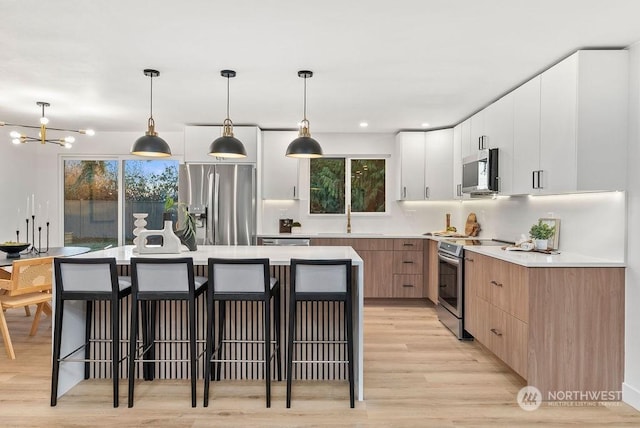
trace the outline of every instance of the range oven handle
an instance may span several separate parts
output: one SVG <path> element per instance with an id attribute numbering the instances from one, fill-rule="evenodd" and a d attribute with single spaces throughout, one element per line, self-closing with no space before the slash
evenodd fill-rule
<path id="1" fill-rule="evenodd" d="M 447 263 L 457 266 L 460 264 L 460 259 L 455 257 L 451 257 L 443 254 L 442 253 L 438 253 L 438 259 Z"/>

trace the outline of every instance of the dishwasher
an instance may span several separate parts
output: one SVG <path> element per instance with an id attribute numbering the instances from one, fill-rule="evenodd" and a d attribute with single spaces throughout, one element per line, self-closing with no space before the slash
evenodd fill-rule
<path id="1" fill-rule="evenodd" d="M 310 246 L 310 238 L 305 238 L 301 237 L 299 238 L 262 238 L 262 245 L 264 246 Z"/>

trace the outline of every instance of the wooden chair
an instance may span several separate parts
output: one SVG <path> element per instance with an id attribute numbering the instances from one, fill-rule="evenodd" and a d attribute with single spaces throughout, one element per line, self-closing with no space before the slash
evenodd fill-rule
<path id="1" fill-rule="evenodd" d="M 2 334 L 7 354 L 10 359 L 15 359 L 15 354 L 4 314 L 5 309 L 26 308 L 30 305 L 37 305 L 37 310 L 31 327 L 30 336 L 35 335 L 43 312 L 50 316 L 52 311 L 50 306 L 51 298 L 53 257 L 44 257 L 14 261 L 12 265 L 11 279 L 0 279 L 0 322 L 0 330 Z"/>

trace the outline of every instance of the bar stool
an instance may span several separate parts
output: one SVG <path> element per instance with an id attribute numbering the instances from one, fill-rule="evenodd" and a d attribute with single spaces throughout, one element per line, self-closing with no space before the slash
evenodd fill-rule
<path id="1" fill-rule="evenodd" d="M 135 367 L 137 362 L 143 362 L 143 371 L 145 380 L 152 380 L 154 376 L 154 363 L 170 361 L 175 362 L 188 361 L 190 365 L 191 395 L 192 407 L 196 406 L 197 357 L 196 350 L 196 300 L 206 289 L 206 278 L 194 276 L 193 258 L 133 258 L 131 260 L 132 290 L 131 319 L 130 330 L 130 354 L 128 370 L 129 388 L 128 407 L 133 407 L 134 399 Z M 189 350 L 189 359 L 156 359 L 154 349 L 156 341 L 155 334 L 155 324 L 156 304 L 161 301 L 186 301 L 188 309 L 187 322 Z M 138 355 L 139 310 L 141 309 L 143 338 L 142 353 Z M 184 340 L 174 339 L 162 340 L 163 343 L 184 343 Z M 184 320 L 176 319 L 171 321 L 178 326 Z"/>
<path id="2" fill-rule="evenodd" d="M 313 363 L 322 362 L 322 360 L 293 360 L 295 344 L 329 343 L 346 345 L 348 359 L 341 361 L 333 361 L 347 364 L 350 396 L 350 407 L 354 409 L 354 362 L 352 292 L 352 261 L 347 259 L 327 260 L 313 260 L 291 259 L 290 273 L 291 277 L 289 311 L 289 323 L 287 357 L 287 374 L 286 407 L 291 408 L 291 389 L 293 373 L 293 363 Z M 342 340 L 317 341 L 311 340 L 296 340 L 296 332 L 297 302 L 312 302 L 315 301 L 331 301 L 344 302 L 346 323 L 345 328 L 346 341 Z"/>
<path id="3" fill-rule="evenodd" d="M 54 258 L 55 289 L 54 330 L 53 344 L 51 396 L 51 406 L 56 406 L 60 363 L 65 362 L 84 362 L 84 378 L 88 379 L 90 375 L 90 362 L 111 362 L 113 389 L 113 407 L 119 407 L 119 365 L 121 361 L 120 352 L 121 300 L 131 293 L 131 283 L 127 277 L 118 277 L 115 258 Z M 62 331 L 65 302 L 70 300 L 81 301 L 86 301 L 85 334 L 84 344 L 60 358 L 62 343 Z M 110 301 L 110 339 L 91 339 L 93 305 L 97 301 Z M 111 354 L 110 359 L 92 357 L 90 343 L 105 342 L 111 344 Z M 84 348 L 84 358 L 74 358 L 73 356 Z"/>
<path id="4" fill-rule="evenodd" d="M 282 381 L 280 323 L 280 289 L 278 279 L 270 277 L 269 268 L 269 259 L 229 259 L 209 258 L 208 266 L 209 289 L 207 303 L 208 312 L 204 385 L 204 406 L 208 407 L 212 363 L 216 366 L 216 380 L 220 380 L 221 362 L 263 363 L 266 391 L 266 407 L 269 408 L 271 403 L 271 361 L 275 354 L 277 374 L 277 379 Z M 261 302 L 263 306 L 263 340 L 228 340 L 224 338 L 224 329 L 226 313 L 225 304 L 232 301 L 248 301 Z M 262 360 L 246 359 L 222 360 L 222 349 L 224 344 L 229 342 L 240 343 L 262 343 L 264 347 Z M 216 343 L 214 328 L 215 311 L 214 306 L 214 301 L 219 301 L 218 321 L 219 335 Z M 270 302 L 273 297 L 273 314 L 275 334 L 275 341 L 271 341 L 271 309 Z M 271 348 L 275 342 L 275 349 L 273 354 Z M 249 329 L 246 325 L 242 328 Z M 214 353 L 218 354 L 213 358 Z"/>

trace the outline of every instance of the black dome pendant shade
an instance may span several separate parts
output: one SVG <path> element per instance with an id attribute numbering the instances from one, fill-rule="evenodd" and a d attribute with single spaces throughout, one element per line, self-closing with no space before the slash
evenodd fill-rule
<path id="1" fill-rule="evenodd" d="M 153 87 L 152 85 L 153 77 L 159 77 L 159 71 L 151 69 L 144 69 L 144 76 L 149 76 L 151 81 L 150 112 L 150 116 L 148 120 L 148 129 L 144 136 L 137 139 L 133 145 L 130 152 L 135 155 L 150 157 L 167 157 L 171 156 L 171 151 L 167 142 L 158 136 L 155 130 L 155 123 L 152 116 L 153 96 Z"/>
<path id="2" fill-rule="evenodd" d="M 246 149 L 241 141 L 234 137 L 233 130 L 233 124 L 229 117 L 229 79 L 236 76 L 236 72 L 232 70 L 221 70 L 221 76 L 227 78 L 227 116 L 223 123 L 223 131 L 222 136 L 216 139 L 211 143 L 209 151 L 210 156 L 226 158 L 243 158 L 247 156 Z"/>
<path id="3" fill-rule="evenodd" d="M 287 157 L 298 158 L 315 158 L 322 157 L 323 155 L 322 149 L 319 143 L 311 137 L 309 127 L 309 122 L 306 117 L 306 79 L 313 76 L 313 72 L 308 70 L 298 71 L 298 76 L 304 79 L 304 98 L 303 119 L 300 123 L 299 136 L 291 142 L 287 148 L 286 155 Z"/>

